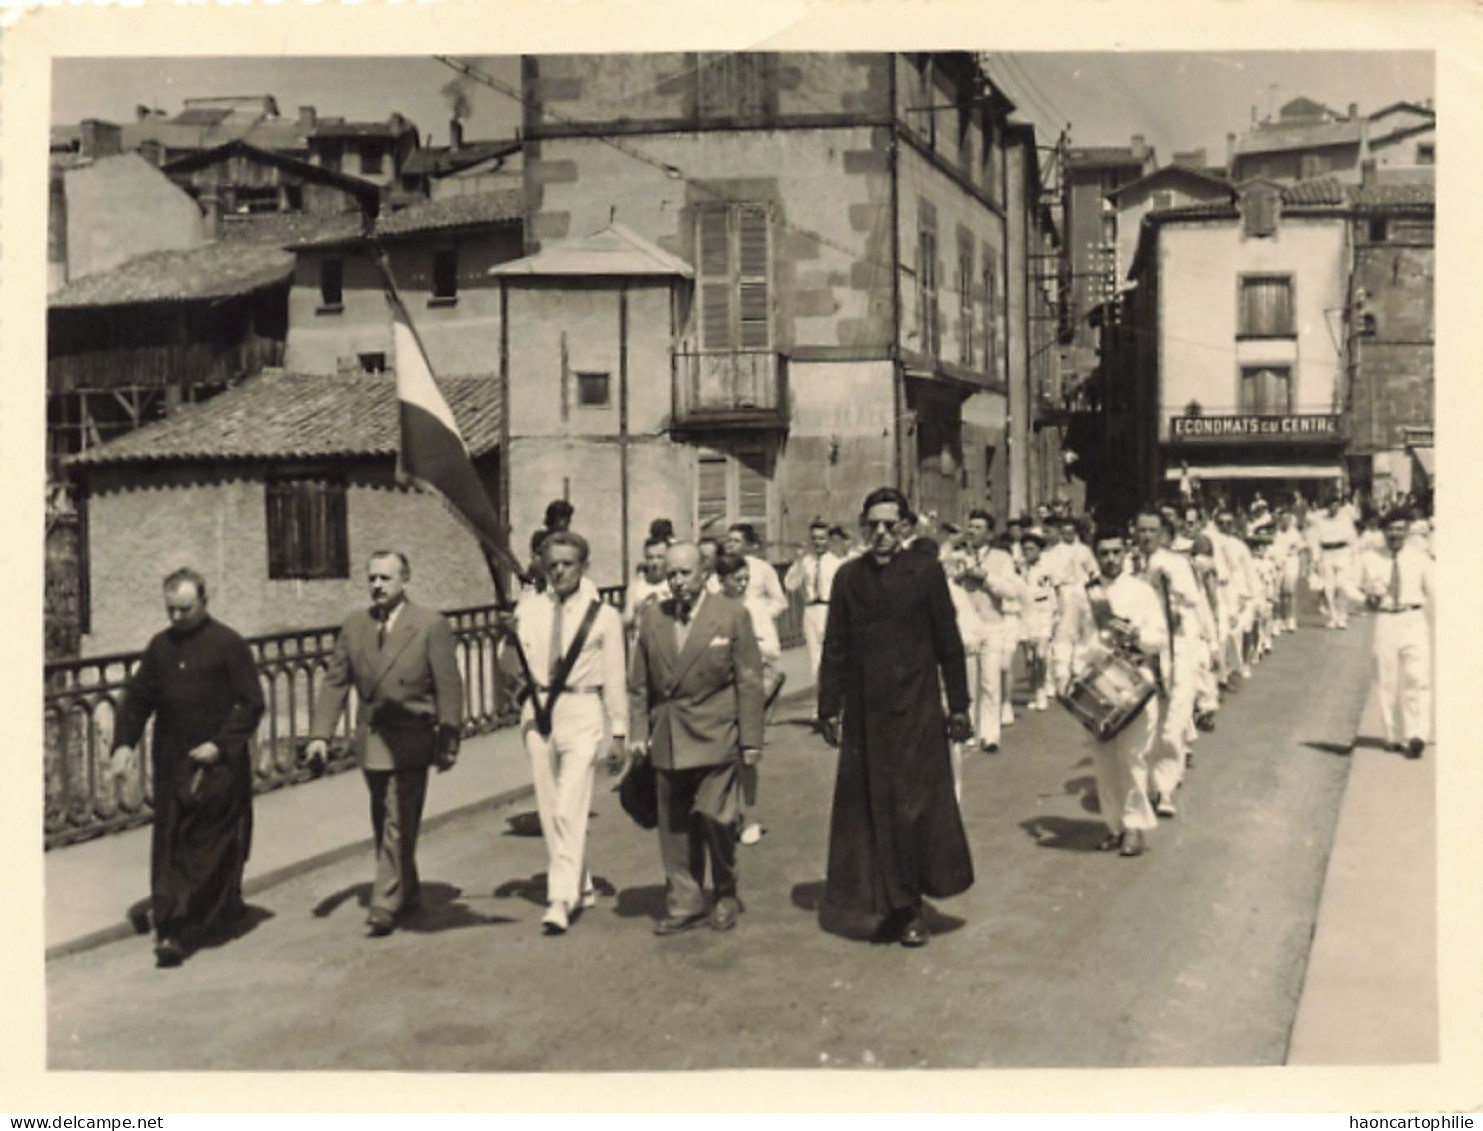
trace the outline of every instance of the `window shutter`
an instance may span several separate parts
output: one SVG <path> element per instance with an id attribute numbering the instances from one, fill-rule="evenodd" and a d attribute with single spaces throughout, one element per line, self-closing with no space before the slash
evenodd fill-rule
<path id="1" fill-rule="evenodd" d="M 698 231 L 701 319 L 701 348 L 707 350 L 725 350 L 733 347 L 731 300 L 732 291 L 728 213 L 725 208 L 706 208 L 698 214 Z"/>
<path id="2" fill-rule="evenodd" d="M 1293 316 L 1291 296 L 1291 280 L 1284 278 L 1248 278 L 1242 280 L 1243 318 L 1243 333 L 1256 336 L 1283 336 L 1293 333 Z"/>
<path id="3" fill-rule="evenodd" d="M 284 484 L 270 480 L 265 485 L 268 557 L 268 575 L 270 579 L 278 579 L 287 576 L 286 542 L 287 538 L 287 511 Z"/>
<path id="4" fill-rule="evenodd" d="M 738 210 L 738 272 L 739 344 L 742 349 L 766 350 L 770 347 L 769 242 L 769 216 L 767 208 L 744 206 Z"/>
<path id="5" fill-rule="evenodd" d="M 750 522 L 760 532 L 766 532 L 769 528 L 767 461 L 766 451 L 759 449 L 737 452 L 737 509 L 742 521 Z"/>
<path id="6" fill-rule="evenodd" d="M 724 455 L 712 452 L 702 452 L 698 458 L 697 497 L 697 514 L 698 524 L 713 518 L 725 518 L 728 512 L 727 499 L 727 461 Z"/>

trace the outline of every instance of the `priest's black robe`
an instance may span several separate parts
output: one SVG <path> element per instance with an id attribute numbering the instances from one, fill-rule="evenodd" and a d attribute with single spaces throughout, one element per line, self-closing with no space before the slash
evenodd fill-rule
<path id="1" fill-rule="evenodd" d="M 159 938 L 206 935 L 227 927 L 242 908 L 241 882 L 250 847 L 252 824 L 252 772 L 249 741 L 265 708 L 255 663 L 246 642 L 234 631 L 209 617 L 187 633 L 170 628 L 151 639 L 127 687 L 115 727 L 114 746 L 136 746 L 151 713 L 155 719 L 152 743 L 154 813 L 151 861 L 151 911 Z M 208 741 L 219 747 L 220 760 L 204 768 L 188 757 L 189 750 Z"/>
<path id="2" fill-rule="evenodd" d="M 904 551 L 882 564 L 867 554 L 840 567 L 833 586 L 820 666 L 819 717 L 843 717 L 822 917 L 825 926 L 848 930 L 850 924 L 915 907 L 924 895 L 942 899 L 965 891 L 973 881 L 972 863 L 955 795 L 942 701 L 945 686 L 949 711 L 966 712 L 969 702 L 964 651 L 943 569 L 932 555 Z"/>

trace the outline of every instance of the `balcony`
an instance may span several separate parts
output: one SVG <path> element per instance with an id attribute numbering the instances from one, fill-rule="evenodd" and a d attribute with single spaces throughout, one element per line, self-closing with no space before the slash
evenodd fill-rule
<path id="1" fill-rule="evenodd" d="M 786 361 L 775 350 L 676 354 L 673 390 L 672 430 L 678 432 L 726 429 L 785 430 L 788 424 Z"/>

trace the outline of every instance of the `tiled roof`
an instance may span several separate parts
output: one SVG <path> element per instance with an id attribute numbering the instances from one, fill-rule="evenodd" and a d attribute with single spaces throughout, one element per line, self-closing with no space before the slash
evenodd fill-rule
<path id="1" fill-rule="evenodd" d="M 1283 204 L 1300 205 L 1339 205 L 1346 202 L 1344 186 L 1334 178 L 1326 177 L 1295 182 L 1284 187 L 1282 191 Z"/>
<path id="2" fill-rule="evenodd" d="M 520 222 L 523 216 L 523 191 L 517 188 L 482 193 L 468 194 L 424 202 L 378 217 L 374 234 L 381 237 L 398 237 L 433 231 L 485 225 Z M 344 235 L 308 239 L 295 246 L 304 248 L 353 242 Z"/>
<path id="3" fill-rule="evenodd" d="M 71 462 L 93 466 L 142 463 L 331 458 L 396 455 L 401 421 L 393 374 L 312 375 L 267 373 L 253 378 L 202 403 L 184 406 L 171 416 L 75 456 Z M 443 378 L 438 383 L 453 412 L 470 453 L 478 457 L 498 448 L 502 410 L 497 379 L 490 377 Z"/>
<path id="4" fill-rule="evenodd" d="M 468 142 L 455 149 L 448 147 L 426 147 L 416 150 L 402 167 L 402 175 L 419 175 L 442 176 L 484 161 L 519 151 L 521 142 L 507 141 Z"/>
<path id="5" fill-rule="evenodd" d="M 63 308 L 187 301 L 242 295 L 286 279 L 293 273 L 294 257 L 273 244 L 215 242 L 195 249 L 164 251 L 136 257 L 113 269 L 73 280 L 48 298 L 50 308 Z"/>
<path id="6" fill-rule="evenodd" d="M 1414 183 L 1382 183 L 1370 185 L 1350 186 L 1348 190 L 1351 203 L 1358 210 L 1425 209 L 1435 207 L 1435 187 L 1434 183 L 1418 182 Z"/>
<path id="7" fill-rule="evenodd" d="M 268 243 L 283 248 L 315 240 L 343 239 L 352 238 L 361 232 L 363 225 L 360 212 L 329 216 L 315 216 L 298 213 L 256 213 L 223 215 L 218 233 L 218 240 L 222 242 Z"/>
<path id="8" fill-rule="evenodd" d="M 535 255 L 497 265 L 487 273 L 497 276 L 607 276 L 613 277 L 664 276 L 693 277 L 693 268 L 686 262 L 656 246 L 623 225 L 613 224 L 590 236 L 560 243 Z"/>
<path id="9" fill-rule="evenodd" d="M 1342 145 L 1359 145 L 1364 124 L 1356 120 L 1342 120 L 1333 122 L 1302 126 L 1275 127 L 1253 131 L 1236 139 L 1233 150 L 1235 156 L 1291 150 L 1321 148 Z"/>
<path id="10" fill-rule="evenodd" d="M 1173 179 L 1183 177 L 1207 183 L 1210 187 L 1231 190 L 1232 187 L 1227 180 L 1207 168 L 1176 164 L 1170 164 L 1127 183 L 1106 194 L 1108 197 L 1115 198 L 1146 187 L 1155 181 Z"/>
<path id="11" fill-rule="evenodd" d="M 318 138 L 357 137 L 399 137 L 413 127 L 407 122 L 396 123 L 388 122 L 350 122 L 332 119 L 320 119 L 314 128 L 311 136 Z"/>

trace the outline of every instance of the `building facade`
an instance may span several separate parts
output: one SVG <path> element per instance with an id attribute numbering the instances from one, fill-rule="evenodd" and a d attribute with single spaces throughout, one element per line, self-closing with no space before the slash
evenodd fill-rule
<path id="1" fill-rule="evenodd" d="M 527 252 L 537 254 L 617 224 L 690 269 L 672 317 L 634 330 L 657 336 L 672 353 L 671 370 L 632 375 L 672 386 L 659 395 L 683 410 L 648 423 L 680 460 L 663 497 L 630 500 L 631 514 L 672 519 L 683 530 L 720 517 L 748 519 L 778 549 L 802 542 L 815 515 L 850 523 L 869 484 L 899 483 L 919 508 L 952 520 L 986 499 L 1003 514 L 1012 491 L 1009 389 L 1014 324 L 1008 313 L 1009 240 L 1004 130 L 1010 106 L 967 54 L 692 54 L 528 57 L 523 63 Z M 699 392 L 733 413 L 684 412 L 685 398 Z M 572 483 L 572 500 L 582 515 L 587 484 Z M 511 503 L 526 494 L 512 482 Z"/>

